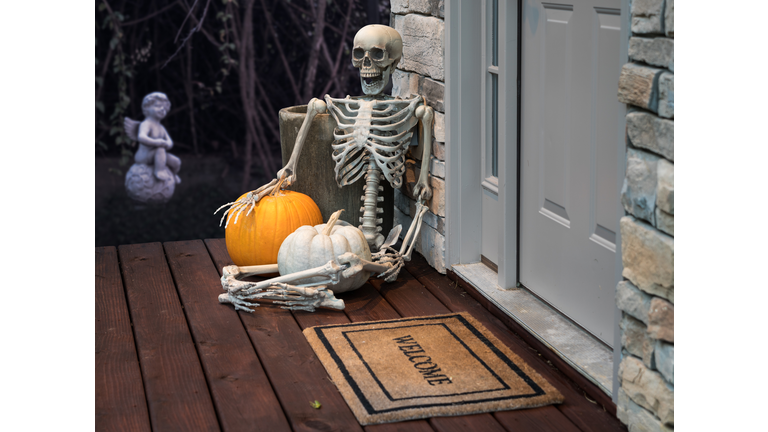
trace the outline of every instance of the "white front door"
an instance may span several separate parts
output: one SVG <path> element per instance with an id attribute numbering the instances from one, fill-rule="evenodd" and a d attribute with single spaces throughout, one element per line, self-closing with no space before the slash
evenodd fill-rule
<path id="1" fill-rule="evenodd" d="M 519 275 L 520 283 L 609 345 L 613 345 L 617 237 L 619 233 L 617 210 L 620 184 L 618 180 L 619 150 L 623 130 L 619 130 L 625 111 L 615 95 L 621 67 L 620 56 L 620 0 L 569 0 L 567 4 L 523 0 L 521 76 L 520 230 Z"/>

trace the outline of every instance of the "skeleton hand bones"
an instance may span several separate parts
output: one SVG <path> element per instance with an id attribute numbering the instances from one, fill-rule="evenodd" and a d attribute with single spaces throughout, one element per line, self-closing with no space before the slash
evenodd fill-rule
<path id="1" fill-rule="evenodd" d="M 241 267 L 233 265 L 224 267 L 221 278 L 222 286 L 227 293 L 219 295 L 219 303 L 232 303 L 236 310 L 253 311 L 250 307 L 255 307 L 259 304 L 250 301 L 260 299 L 272 300 L 276 303 L 286 305 L 281 308 L 295 310 L 314 311 L 316 307 L 322 307 L 343 310 L 345 306 L 343 300 L 335 298 L 334 293 L 328 289 L 328 285 L 333 285 L 362 271 L 382 273 L 388 270 L 391 266 L 374 263 L 363 259 L 348 251 L 322 266 L 258 282 L 247 282 L 238 279 L 249 276 L 277 271 L 277 265 Z M 301 281 L 313 277 L 325 277 L 321 282 L 302 284 Z"/>

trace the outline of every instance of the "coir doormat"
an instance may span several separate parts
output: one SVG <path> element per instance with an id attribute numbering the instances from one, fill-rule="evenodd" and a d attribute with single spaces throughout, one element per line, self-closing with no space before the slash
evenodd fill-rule
<path id="1" fill-rule="evenodd" d="M 373 322 L 321 326 L 305 329 L 304 334 L 360 423 L 367 425 L 438 416 L 457 415 L 535 407 L 562 402 L 563 398 L 559 392 L 466 312 L 444 315 Z"/>

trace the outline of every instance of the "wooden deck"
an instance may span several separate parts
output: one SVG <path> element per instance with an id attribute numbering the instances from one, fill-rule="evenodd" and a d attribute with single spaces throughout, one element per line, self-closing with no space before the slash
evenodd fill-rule
<path id="1" fill-rule="evenodd" d="M 544 359 L 495 316 L 451 280 L 430 268 L 418 253 L 393 284 L 375 280 L 356 291 L 338 296 L 346 302 L 346 311 L 292 312 L 264 304 L 253 313 L 235 312 L 231 305 L 218 304 L 217 297 L 222 291 L 219 278 L 222 267 L 231 264 L 223 239 L 154 243 L 96 248 L 96 426 L 98 431 L 310 431 L 510 431 L 626 431 L 625 427 L 601 406 L 587 398 L 584 391 Z M 450 313 L 467 311 L 557 388 L 566 397 L 564 404 L 533 409 L 428 419 L 364 427 L 360 426 L 300 331 L 319 324 L 356 322 Z M 309 405 L 313 399 L 322 402 L 320 410 Z"/>

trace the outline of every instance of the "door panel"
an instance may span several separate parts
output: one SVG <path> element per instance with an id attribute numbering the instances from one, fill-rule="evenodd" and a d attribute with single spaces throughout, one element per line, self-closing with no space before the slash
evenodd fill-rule
<path id="1" fill-rule="evenodd" d="M 525 0 L 522 36 L 520 235 L 520 280 L 522 284 L 608 344 L 613 345 L 616 236 L 618 232 L 616 213 L 618 203 L 617 166 L 620 105 L 615 94 L 620 70 L 620 0 L 580 0 L 559 4 Z"/>

